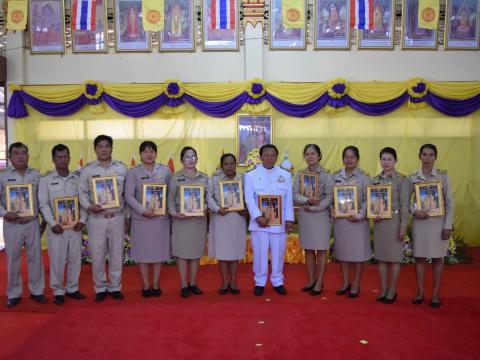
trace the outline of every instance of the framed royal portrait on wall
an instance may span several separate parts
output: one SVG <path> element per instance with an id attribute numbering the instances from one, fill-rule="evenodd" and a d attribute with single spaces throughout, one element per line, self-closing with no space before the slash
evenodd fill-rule
<path id="1" fill-rule="evenodd" d="M 317 198 L 318 196 L 318 173 L 302 172 L 300 176 L 300 193 L 304 196 L 308 198 Z"/>
<path id="2" fill-rule="evenodd" d="M 164 30 L 159 33 L 159 43 L 160 51 L 173 51 L 177 52 L 182 51 L 195 51 L 194 16 L 194 2 L 187 0 L 164 0 L 164 10 L 165 14 L 164 21 Z"/>
<path id="3" fill-rule="evenodd" d="M 227 211 L 239 211 L 244 210 L 243 189 L 242 180 L 232 180 L 230 181 L 220 181 L 219 183 L 221 203 L 221 207 L 227 208 Z"/>
<path id="4" fill-rule="evenodd" d="M 72 41 L 72 51 L 75 53 L 105 53 L 108 51 L 107 46 L 108 40 L 107 25 L 107 0 L 96 0 L 95 23 L 94 29 L 90 30 L 78 30 L 71 27 Z M 73 0 L 71 0 L 71 10 L 73 7 Z M 76 21 L 79 23 L 80 19 Z"/>
<path id="5" fill-rule="evenodd" d="M 378 49 L 391 50 L 394 48 L 395 30 L 395 0 L 373 0 L 373 28 L 368 30 L 358 30 L 357 34 L 358 38 L 358 49 Z"/>
<path id="6" fill-rule="evenodd" d="M 144 183 L 143 187 L 142 206 L 148 210 L 152 210 L 154 214 L 158 216 L 166 214 L 166 192 L 167 186 L 166 184 L 152 183 Z"/>
<path id="7" fill-rule="evenodd" d="M 238 6 L 238 0 L 202 0 L 202 22 L 203 28 L 202 45 L 203 51 L 237 51 L 239 47 L 238 32 L 239 25 L 238 18 L 239 11 Z"/>
<path id="8" fill-rule="evenodd" d="M 204 186 L 200 185 L 186 185 L 184 186 L 180 186 L 180 212 L 186 216 L 205 216 L 204 206 L 204 202 L 205 190 Z"/>
<path id="9" fill-rule="evenodd" d="M 280 195 L 258 195 L 258 206 L 260 211 L 262 215 L 267 221 L 269 226 L 282 226 L 282 199 Z"/>
<path id="10" fill-rule="evenodd" d="M 480 0 L 447 0 L 446 5 L 446 12 L 445 37 L 444 41 L 445 49 L 460 50 L 470 50 L 479 49 L 480 15 Z"/>
<path id="11" fill-rule="evenodd" d="M 99 205 L 105 209 L 119 207 L 119 198 L 117 184 L 117 180 L 116 176 L 109 176 L 107 177 L 102 177 L 92 178 L 92 188 L 94 200 L 94 203 Z"/>
<path id="12" fill-rule="evenodd" d="M 237 115 L 236 147 L 236 151 L 238 160 L 238 166 L 247 166 L 247 158 L 249 153 L 254 149 L 259 149 L 266 144 L 271 144 L 274 142 L 273 119 L 273 115 Z"/>
<path id="13" fill-rule="evenodd" d="M 387 219 L 392 217 L 391 200 L 391 196 L 392 188 L 390 184 L 385 185 L 371 185 L 367 186 L 367 218 L 378 218 Z"/>
<path id="14" fill-rule="evenodd" d="M 350 49 L 350 13 L 349 0 L 315 0 L 314 13 L 314 50 L 329 49 Z"/>
<path id="15" fill-rule="evenodd" d="M 64 229 L 72 229 L 79 220 L 79 208 L 78 195 L 73 197 L 63 197 L 54 199 L 54 214 L 55 222 L 60 225 Z"/>
<path id="16" fill-rule="evenodd" d="M 114 12 L 115 14 L 115 50 L 118 52 L 150 52 L 151 48 L 151 43 L 150 32 L 143 30 L 142 11 L 142 0 L 115 0 Z"/>
<path id="17" fill-rule="evenodd" d="M 422 210 L 427 212 L 429 216 L 444 216 L 444 206 L 443 197 L 442 186 L 440 182 L 430 182 L 426 183 L 415 183 L 415 208 L 418 210 Z"/>
<path id="18" fill-rule="evenodd" d="M 33 54 L 63 54 L 65 51 L 65 19 L 64 4 L 63 0 L 30 0 L 29 5 L 30 52 Z"/>
<path id="19" fill-rule="evenodd" d="M 270 7 L 269 30 L 269 44 L 270 50 L 306 50 L 306 29 L 307 5 L 305 0 L 297 7 L 296 5 L 289 8 L 280 0 L 270 0 Z"/>
<path id="20" fill-rule="evenodd" d="M 343 185 L 339 186 L 333 186 L 334 200 L 334 217 L 337 218 L 348 217 L 352 215 L 357 215 L 358 211 L 357 186 L 353 185 Z"/>
<path id="21" fill-rule="evenodd" d="M 401 44 L 401 49 L 422 49 L 433 50 L 437 49 L 437 42 L 438 30 L 430 29 L 420 28 L 418 22 L 419 0 L 403 0 L 402 13 L 402 21 Z"/>
<path id="22" fill-rule="evenodd" d="M 22 185 L 7 185 L 5 190 L 6 202 L 6 208 L 7 212 L 12 212 L 16 214 L 20 217 L 29 217 L 34 216 L 34 209 L 32 189 L 32 184 L 26 184 Z"/>

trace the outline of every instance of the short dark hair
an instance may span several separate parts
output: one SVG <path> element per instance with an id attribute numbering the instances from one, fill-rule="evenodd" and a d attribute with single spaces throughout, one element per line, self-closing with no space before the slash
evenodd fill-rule
<path id="1" fill-rule="evenodd" d="M 156 153 L 157 153 L 157 146 L 154 142 L 150 141 L 145 141 L 141 143 L 139 147 L 139 153 L 142 153 L 146 148 L 150 148 L 152 150 Z"/>
<path id="2" fill-rule="evenodd" d="M 390 147 L 386 147 L 381 150 L 379 156 L 381 160 L 382 155 L 386 153 L 392 155 L 395 160 L 397 160 L 397 154 L 395 149 Z"/>
<path id="3" fill-rule="evenodd" d="M 266 144 L 262 146 L 259 151 L 260 156 L 262 156 L 263 152 L 267 149 L 272 149 L 275 150 L 277 157 L 279 152 L 277 147 L 275 145 L 271 144 Z"/>
<path id="4" fill-rule="evenodd" d="M 52 158 L 54 158 L 57 152 L 61 152 L 66 150 L 69 156 L 70 154 L 69 148 L 66 145 L 62 144 L 58 144 L 53 147 L 51 152 L 52 154 Z"/>
<path id="5" fill-rule="evenodd" d="M 220 165 L 223 166 L 224 160 L 229 157 L 233 158 L 233 159 L 236 165 L 237 161 L 236 156 L 230 153 L 225 153 L 227 154 L 222 154 L 221 158 L 220 159 Z"/>
<path id="6" fill-rule="evenodd" d="M 319 156 L 319 160 L 323 159 L 322 158 L 322 154 L 319 146 L 315 144 L 306 144 L 303 151 L 304 156 L 306 152 L 309 148 L 313 148 L 316 151 L 318 156 Z"/>
<path id="7" fill-rule="evenodd" d="M 346 147 L 345 147 L 342 153 L 342 160 L 345 156 L 347 151 L 350 150 L 353 152 L 357 159 L 358 160 L 360 159 L 360 155 L 359 150 L 356 146 L 351 145 Z"/>
<path id="8" fill-rule="evenodd" d="M 106 141 L 111 145 L 109 146 L 113 147 L 113 141 L 112 137 L 111 137 L 107 135 L 101 134 L 103 135 L 98 135 L 94 140 L 94 148 L 96 148 L 99 142 L 102 141 Z"/>
<path id="9" fill-rule="evenodd" d="M 16 148 L 24 148 L 27 152 L 28 154 L 28 146 L 21 142 L 15 142 L 10 145 L 8 150 L 9 156 L 12 156 L 13 149 Z"/>
<path id="10" fill-rule="evenodd" d="M 183 158 L 185 154 L 188 150 L 192 150 L 197 158 L 198 160 L 198 156 L 196 151 L 193 147 L 189 146 L 186 146 L 182 148 L 180 155 L 180 160 L 183 161 Z"/>
<path id="11" fill-rule="evenodd" d="M 435 157 L 436 159 L 437 155 L 437 149 L 435 145 L 431 144 L 425 144 L 420 147 L 419 156 L 419 158 L 421 154 L 424 149 L 430 149 L 434 151 Z"/>

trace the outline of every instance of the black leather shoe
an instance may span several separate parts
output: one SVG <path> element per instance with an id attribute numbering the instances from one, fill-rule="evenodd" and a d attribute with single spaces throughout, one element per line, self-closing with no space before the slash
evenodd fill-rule
<path id="1" fill-rule="evenodd" d="M 115 300 L 119 301 L 124 299 L 124 296 L 121 291 L 112 291 L 114 292 L 109 292 L 109 295 Z"/>
<path id="2" fill-rule="evenodd" d="M 107 295 L 107 292 L 100 292 L 96 293 L 94 301 L 97 302 L 103 302 L 105 299 Z"/>
<path id="3" fill-rule="evenodd" d="M 253 290 L 255 296 L 262 296 L 264 292 L 264 287 L 260 286 L 255 286 Z"/>
<path id="4" fill-rule="evenodd" d="M 336 290 L 336 295 L 343 295 L 347 294 L 347 293 L 350 289 L 351 288 L 351 284 L 349 284 L 346 288 L 338 290 L 337 292 Z"/>
<path id="5" fill-rule="evenodd" d="M 228 287 L 226 288 L 220 288 L 218 291 L 219 295 L 226 295 L 228 292 Z"/>
<path id="6" fill-rule="evenodd" d="M 147 289 L 147 290 L 142 289 L 141 294 L 142 297 L 147 298 L 152 296 L 152 294 L 151 289 Z"/>
<path id="7" fill-rule="evenodd" d="M 154 287 L 152 290 L 151 288 L 151 293 L 153 297 L 157 297 L 161 296 L 162 292 L 160 288 L 155 289 Z"/>
<path id="8" fill-rule="evenodd" d="M 273 287 L 273 289 L 280 295 L 287 295 L 287 292 L 284 286 L 285 285 L 279 285 L 281 286 Z"/>
<path id="9" fill-rule="evenodd" d="M 229 290 L 231 294 L 235 295 L 239 295 L 240 294 L 240 290 L 237 288 L 233 288 L 229 286 L 228 290 Z"/>
<path id="10" fill-rule="evenodd" d="M 189 287 L 188 287 L 190 292 L 196 295 L 200 295 L 203 294 L 202 290 L 196 285 L 189 285 Z"/>
<path id="11" fill-rule="evenodd" d="M 441 306 L 441 302 L 439 301 L 437 301 L 431 300 L 429 305 L 431 306 L 429 307 L 435 308 L 439 308 Z"/>
<path id="12" fill-rule="evenodd" d="M 18 305 L 21 301 L 22 300 L 21 297 L 17 297 L 19 298 L 11 298 L 7 299 L 6 306 L 10 308 L 12 308 Z"/>
<path id="13" fill-rule="evenodd" d="M 86 299 L 86 296 L 79 291 L 78 290 L 72 293 L 68 293 L 68 291 L 65 296 L 69 298 L 78 299 L 76 300 L 81 300 Z"/>
<path id="14" fill-rule="evenodd" d="M 185 287 L 181 289 L 181 293 L 180 294 L 182 298 L 186 298 L 190 297 L 190 292 L 188 287 Z"/>
<path id="15" fill-rule="evenodd" d="M 423 303 L 424 302 L 424 298 L 423 296 L 420 298 L 416 298 L 412 299 L 412 304 L 418 305 Z"/>
<path id="16" fill-rule="evenodd" d="M 383 302 L 385 304 L 392 304 L 396 302 L 397 297 L 397 293 L 395 293 L 394 297 L 390 299 L 387 297 L 386 296 Z"/>
<path id="17" fill-rule="evenodd" d="M 318 291 L 313 289 L 310 291 L 310 295 L 312 296 L 316 296 L 320 295 L 323 291 L 323 285 L 322 288 L 319 290 Z"/>
<path id="18" fill-rule="evenodd" d="M 54 303 L 57 305 L 63 305 L 65 302 L 65 297 L 62 295 L 58 295 L 54 296 Z"/>
<path id="19" fill-rule="evenodd" d="M 36 302 L 40 304 L 45 304 L 49 301 L 47 299 L 44 295 L 31 295 L 30 298 Z"/>
<path id="20" fill-rule="evenodd" d="M 359 287 L 356 293 L 354 293 L 350 291 L 347 296 L 349 297 L 347 298 L 357 298 L 359 295 L 360 291 L 360 287 Z"/>
<path id="21" fill-rule="evenodd" d="M 301 289 L 302 292 L 311 292 L 313 289 L 316 283 L 316 280 L 314 280 L 312 284 L 310 286 L 306 286 Z"/>
<path id="22" fill-rule="evenodd" d="M 386 295 L 382 295 L 384 296 L 378 296 L 376 299 L 377 302 L 384 302 L 386 298 Z"/>

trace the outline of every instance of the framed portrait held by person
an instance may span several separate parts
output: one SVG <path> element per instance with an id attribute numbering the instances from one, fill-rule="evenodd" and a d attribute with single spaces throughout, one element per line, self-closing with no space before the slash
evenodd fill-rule
<path id="1" fill-rule="evenodd" d="M 353 185 L 343 185 L 339 186 L 333 186 L 334 202 L 334 217 L 337 218 L 347 217 L 353 215 L 357 215 L 358 211 L 357 186 Z"/>
<path id="2" fill-rule="evenodd" d="M 308 198 L 317 198 L 318 196 L 318 174 L 316 173 L 303 172 L 300 176 L 300 191 L 302 195 Z"/>
<path id="3" fill-rule="evenodd" d="M 444 216 L 444 206 L 443 197 L 442 186 L 440 182 L 430 182 L 426 183 L 415 183 L 415 206 L 416 210 L 422 210 L 427 212 L 429 216 Z"/>
<path id="4" fill-rule="evenodd" d="M 204 202 L 205 190 L 204 186 L 200 185 L 185 185 L 180 187 L 180 212 L 186 216 L 205 216 L 204 206 Z"/>
<path id="5" fill-rule="evenodd" d="M 254 149 L 259 149 L 266 144 L 271 144 L 274 142 L 273 119 L 273 115 L 237 115 L 236 146 L 236 153 L 238 160 L 238 166 L 247 166 L 247 158 L 250 152 Z"/>
<path id="6" fill-rule="evenodd" d="M 282 226 L 282 199 L 280 195 L 258 195 L 258 206 L 260 211 L 262 215 L 267 221 L 269 226 Z"/>
<path id="7" fill-rule="evenodd" d="M 155 215 L 166 215 L 166 192 L 167 186 L 166 184 L 150 183 L 144 183 L 143 187 L 142 206 L 147 210 L 152 210 Z"/>
<path id="8" fill-rule="evenodd" d="M 7 212 L 12 212 L 16 214 L 21 217 L 29 217 L 34 216 L 34 210 L 32 190 L 32 184 L 27 184 L 23 185 L 7 185 L 5 190 L 6 194 L 6 208 Z"/>
<path id="9" fill-rule="evenodd" d="M 392 217 L 391 198 L 392 188 L 390 184 L 385 185 L 371 185 L 367 186 L 367 218 L 380 218 L 387 219 Z"/>
<path id="10" fill-rule="evenodd" d="M 119 199 L 117 183 L 117 176 L 108 176 L 106 177 L 98 177 L 92 179 L 92 188 L 94 200 L 94 203 L 99 205 L 105 209 L 119 207 Z"/>
<path id="11" fill-rule="evenodd" d="M 232 180 L 230 181 L 220 181 L 219 183 L 221 203 L 221 207 L 229 209 L 226 211 L 239 211 L 244 210 L 243 191 L 242 180 Z"/>
<path id="12" fill-rule="evenodd" d="M 31 54 L 64 54 L 66 45 L 65 42 L 65 23 L 64 0 L 29 0 L 29 21 L 30 43 L 30 50 Z"/>
<path id="13" fill-rule="evenodd" d="M 60 225 L 64 229 L 72 229 L 79 220 L 79 205 L 78 196 L 72 197 L 63 197 L 54 199 L 54 218 L 56 223 Z"/>

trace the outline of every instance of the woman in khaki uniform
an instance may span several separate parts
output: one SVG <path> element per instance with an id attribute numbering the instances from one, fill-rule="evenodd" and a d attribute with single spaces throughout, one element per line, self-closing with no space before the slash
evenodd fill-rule
<path id="1" fill-rule="evenodd" d="M 237 286 L 237 271 L 239 260 L 245 258 L 246 248 L 246 227 L 245 210 L 241 211 L 228 211 L 228 207 L 221 207 L 221 201 L 220 182 L 231 180 L 242 180 L 242 175 L 236 174 L 236 157 L 232 154 L 223 154 L 220 159 L 221 169 L 218 174 L 210 177 L 208 184 L 207 198 L 208 206 L 211 212 L 208 241 L 208 255 L 218 260 L 223 282 L 219 290 L 219 295 L 225 295 L 228 291 L 237 296 L 240 292 Z M 238 205 L 243 203 L 243 198 L 237 198 L 238 195 L 231 191 L 225 191 L 224 195 L 232 206 Z"/>
<path id="2" fill-rule="evenodd" d="M 315 144 L 309 144 L 305 146 L 303 153 L 305 160 L 308 166 L 304 169 L 299 171 L 296 176 L 294 182 L 293 196 L 295 205 L 299 205 L 298 217 L 299 235 L 302 248 L 305 250 L 305 259 L 309 277 L 308 282 L 302 290 L 304 292 L 310 292 L 311 295 L 320 295 L 323 289 L 323 284 L 327 258 L 326 253 L 329 248 L 331 232 L 331 222 L 329 210 L 332 200 L 332 195 L 333 177 L 331 173 L 318 164 L 322 157 L 319 146 Z M 303 173 L 315 173 L 318 177 L 318 192 L 312 197 L 314 190 L 311 185 L 302 193 L 300 184 L 301 178 Z"/>
<path id="3" fill-rule="evenodd" d="M 390 147 L 386 147 L 380 151 L 380 161 L 383 171 L 373 179 L 373 185 L 391 185 L 391 201 L 392 219 L 383 219 L 379 217 L 374 220 L 374 257 L 378 262 L 378 266 L 382 290 L 377 300 L 386 304 L 390 304 L 396 301 L 397 294 L 396 292 L 397 284 L 400 272 L 400 264 L 403 257 L 404 239 L 409 218 L 409 210 L 410 190 L 408 178 L 396 171 L 395 167 L 397 160 L 396 150 Z M 387 287 L 388 269 L 388 264 L 391 264 L 391 283 Z M 382 201 L 378 203 L 381 208 L 385 206 Z"/>
<path id="4" fill-rule="evenodd" d="M 184 185 L 200 185 L 206 188 L 209 176 L 196 170 L 197 158 L 197 154 L 194 148 L 187 146 L 181 150 L 181 160 L 183 164 L 183 169 L 173 175 L 170 180 L 168 190 L 168 211 L 173 218 L 172 227 L 172 255 L 176 257 L 177 267 L 179 272 L 181 283 L 181 296 L 185 298 L 189 297 L 191 293 L 198 295 L 202 294 L 201 290 L 196 284 L 196 277 L 199 265 L 199 259 L 204 255 L 205 249 L 207 226 L 207 217 L 205 216 L 206 204 L 204 201 L 203 216 L 187 216 L 180 212 L 180 187 Z M 190 269 L 190 278 L 187 283 L 187 268 L 188 264 Z"/>
<path id="5" fill-rule="evenodd" d="M 345 185 L 355 185 L 357 188 L 357 200 L 359 212 L 355 215 L 351 215 L 346 218 L 336 218 L 334 221 L 334 256 L 340 263 L 343 283 L 341 288 L 335 293 L 338 295 L 343 295 L 348 293 L 348 297 L 355 298 L 359 295 L 360 289 L 360 283 L 363 270 L 363 263 L 371 257 L 369 222 L 366 218 L 366 192 L 367 186 L 372 184 L 368 174 L 357 167 L 360 156 L 358 148 L 354 146 L 347 146 L 343 151 L 342 156 L 345 167 L 334 174 L 334 186 Z M 354 265 L 355 273 L 353 283 L 350 283 L 349 276 L 350 265 Z M 335 217 L 334 210 L 331 215 Z"/>
<path id="6" fill-rule="evenodd" d="M 414 216 L 412 229 L 414 244 L 414 253 L 416 265 L 417 293 L 412 302 L 415 304 L 421 304 L 424 300 L 424 279 L 426 259 L 431 258 L 433 267 L 433 288 L 430 306 L 436 308 L 441 305 L 439 294 L 443 270 L 443 258 L 447 255 L 448 240 L 452 232 L 453 212 L 453 197 L 451 185 L 446 171 L 435 168 L 434 164 L 437 157 L 437 150 L 435 145 L 429 144 L 425 144 L 420 148 L 419 157 L 422 163 L 422 168 L 410 176 L 410 181 L 412 189 L 414 193 L 414 204 L 416 204 L 415 191 L 415 184 L 419 183 L 434 182 L 440 182 L 442 187 L 444 206 L 444 216 L 429 216 L 428 210 L 422 210 L 418 209 L 414 206 L 410 209 Z"/>

